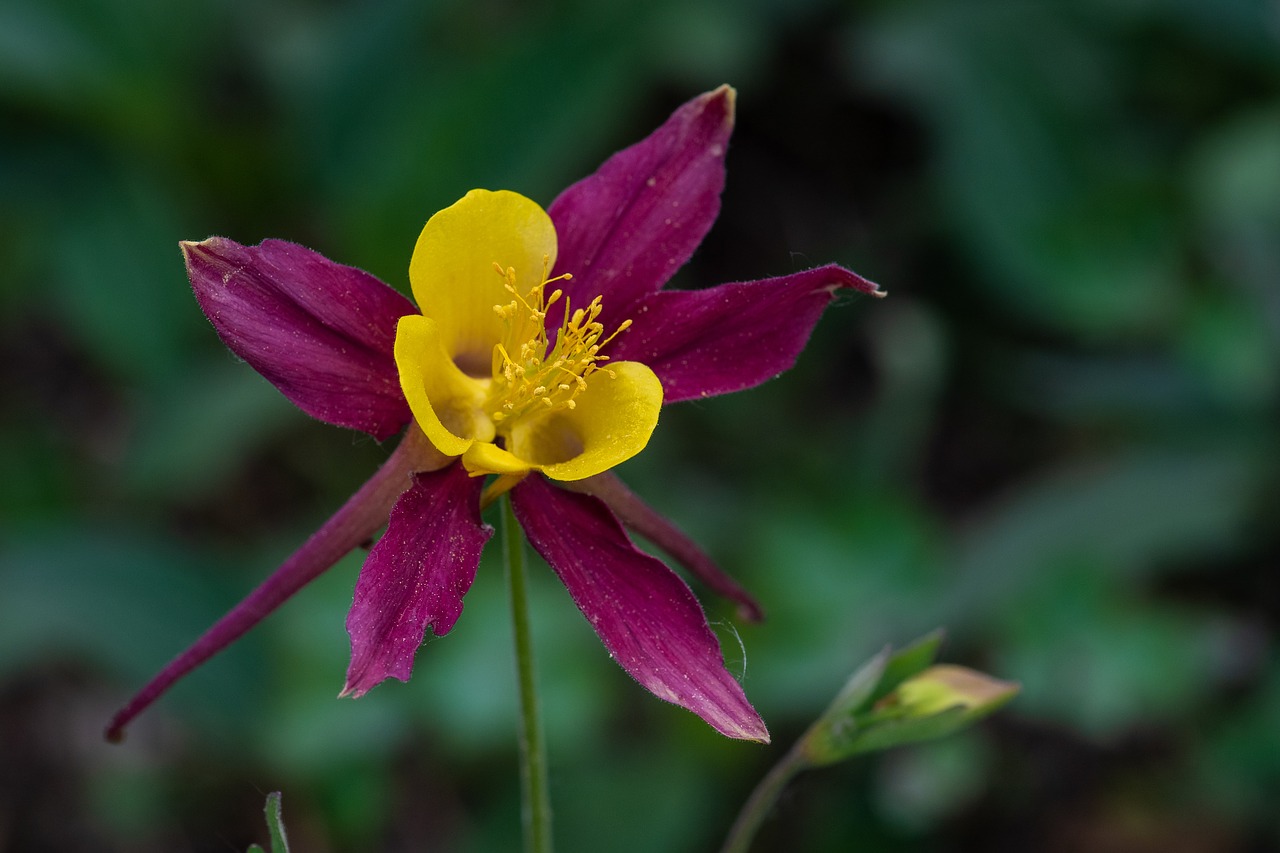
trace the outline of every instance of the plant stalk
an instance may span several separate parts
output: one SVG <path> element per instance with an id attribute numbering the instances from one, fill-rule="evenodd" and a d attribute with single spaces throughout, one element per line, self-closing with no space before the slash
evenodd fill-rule
<path id="1" fill-rule="evenodd" d="M 552 853 L 551 812 L 548 781 L 546 744 L 541 722 L 539 698 L 537 693 L 530 624 L 522 534 L 509 498 L 502 501 L 503 546 L 513 628 L 515 656 L 520 707 L 520 731 L 519 736 L 523 811 L 524 849 L 529 853 Z"/>
<path id="2" fill-rule="evenodd" d="M 773 808 L 783 790 L 793 777 L 809 766 L 799 748 L 799 741 L 760 781 L 747 800 L 731 828 L 721 849 L 721 853 L 747 853 L 763 820 Z"/>

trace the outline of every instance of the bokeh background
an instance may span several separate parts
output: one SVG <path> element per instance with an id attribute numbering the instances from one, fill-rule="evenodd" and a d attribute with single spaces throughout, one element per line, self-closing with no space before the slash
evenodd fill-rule
<path id="1" fill-rule="evenodd" d="M 101 726 L 121 700 L 263 577 L 362 482 L 389 450 L 364 437 L 310 421 L 222 348 L 190 296 L 176 241 L 209 236 L 294 239 L 405 289 L 408 257 L 423 221 L 473 187 L 514 188 L 544 203 L 695 94 L 729 81 L 740 91 L 722 219 L 675 285 L 692 288 L 840 262 L 883 284 L 889 299 L 850 298 L 828 312 L 795 371 L 750 393 L 667 409 L 650 449 L 621 473 L 757 593 L 770 614 L 762 626 L 735 624 L 730 609 L 704 595 L 730 664 L 776 736 L 772 748 L 724 741 L 687 713 L 650 698 L 613 665 L 550 572 L 534 571 L 535 629 L 551 752 L 557 838 L 563 851 L 713 850 L 751 787 L 864 658 L 945 625 L 944 658 L 1023 683 L 1022 697 L 990 722 L 952 739 L 806 775 L 792 788 L 760 837 L 757 850 L 1262 851 L 1280 847 L 1280 710 L 1277 407 L 1280 333 L 1280 6 L 1273 0 L 879 0 L 653 0 L 131 3 L 126 0 L 0 0 L 0 851 L 230 851 L 264 839 L 262 795 L 280 789 L 295 851 L 511 851 L 519 840 L 512 661 L 500 566 L 487 558 L 454 633 L 424 646 L 412 684 L 387 683 L 359 702 L 335 700 L 349 652 L 342 623 L 360 561 L 353 555 L 155 707 L 118 747 L 101 742 Z"/>

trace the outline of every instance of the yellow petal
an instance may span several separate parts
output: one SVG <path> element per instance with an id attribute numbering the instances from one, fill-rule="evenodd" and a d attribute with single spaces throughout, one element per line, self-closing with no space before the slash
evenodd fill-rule
<path id="1" fill-rule="evenodd" d="M 514 297 L 504 289 L 504 280 L 494 269 L 494 264 L 516 270 L 516 288 L 522 296 L 542 282 L 544 272 L 554 265 L 557 249 L 556 232 L 548 215 L 535 202 L 511 191 L 472 190 L 462 199 L 432 216 L 422 231 L 412 256 L 409 273 L 413 294 L 423 314 L 438 322 L 443 347 L 469 376 L 490 377 L 493 346 L 501 340 L 503 326 L 493 307 L 509 303 Z"/>
<path id="2" fill-rule="evenodd" d="M 582 479 L 602 472 L 630 458 L 645 447 L 656 425 L 663 396 L 661 383 L 652 370 L 639 362 L 618 362 L 591 374 L 587 379 L 587 387 L 575 399 L 575 408 L 558 410 L 541 417 L 526 417 L 513 427 L 509 443 L 510 452 L 551 478 L 566 481 Z"/>
<path id="3" fill-rule="evenodd" d="M 532 466 L 512 453 L 491 443 L 475 442 L 463 456 L 463 464 L 473 476 L 492 474 L 523 474 L 531 470 Z"/>
<path id="4" fill-rule="evenodd" d="M 494 434 L 493 422 L 481 411 L 489 380 L 478 380 L 467 375 L 456 365 L 446 348 L 437 321 L 418 315 L 406 315 L 399 320 L 394 346 L 394 354 L 402 388 L 416 422 L 434 446 L 448 456 L 460 456 L 476 441 L 492 441 Z"/>

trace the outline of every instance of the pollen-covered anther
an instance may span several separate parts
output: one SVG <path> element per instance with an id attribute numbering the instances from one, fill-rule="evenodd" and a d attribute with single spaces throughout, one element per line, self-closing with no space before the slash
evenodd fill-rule
<path id="1" fill-rule="evenodd" d="M 551 283 L 572 278 L 568 273 L 549 279 L 550 257 L 544 257 L 542 280 L 522 293 L 518 287 L 518 276 L 513 268 L 494 263 L 494 270 L 503 278 L 503 289 L 514 297 L 513 301 L 493 307 L 504 326 L 501 342 L 494 347 L 494 369 L 487 410 L 492 412 L 494 422 L 508 424 L 530 412 L 577 408 L 576 397 L 587 388 L 587 377 L 598 370 L 604 370 L 600 363 L 607 360 L 600 349 L 631 324 L 628 319 L 606 338 L 604 326 L 597 319 L 603 309 L 601 298 L 597 296 L 584 308 L 573 309 L 565 299 L 562 322 L 551 346 L 546 324 L 549 308 L 564 299 L 563 290 L 555 289 L 548 295 L 545 288 Z M 616 376 L 613 371 L 605 371 L 611 378 Z"/>

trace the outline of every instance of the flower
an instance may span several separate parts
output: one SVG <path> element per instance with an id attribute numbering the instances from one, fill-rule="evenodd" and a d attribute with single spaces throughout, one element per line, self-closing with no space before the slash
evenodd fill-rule
<path id="1" fill-rule="evenodd" d="M 533 470 L 560 481 L 578 481 L 608 470 L 644 448 L 656 424 L 664 390 L 653 370 L 636 361 L 611 361 L 603 350 L 632 324 L 625 319 L 609 334 L 599 321 L 604 299 L 598 294 L 582 308 L 554 284 L 570 285 L 572 273 L 548 276 L 557 254 L 557 234 L 551 219 L 537 204 L 515 193 L 474 190 L 457 203 L 433 216 L 422 231 L 409 268 L 412 289 L 423 314 L 400 317 L 393 348 L 401 386 L 417 425 L 434 447 L 449 457 L 459 457 L 470 475 L 500 474 L 491 495 L 508 488 Z"/>
<path id="2" fill-rule="evenodd" d="M 726 736 L 767 742 L 766 727 L 726 668 L 715 636 L 690 588 L 665 563 L 633 546 L 626 527 L 650 540 L 712 589 L 736 602 L 743 617 L 760 619 L 759 606 L 684 534 L 631 493 L 610 469 L 646 446 L 662 405 L 751 387 L 791 367 L 827 304 L 842 287 L 881 296 L 875 285 L 835 264 L 780 277 L 689 291 L 660 289 L 693 253 L 717 216 L 736 95 L 727 85 L 687 102 L 648 138 L 612 156 L 592 175 L 565 190 L 546 211 L 517 193 L 475 190 L 427 221 L 410 262 L 410 284 L 421 311 L 386 283 L 292 243 L 270 240 L 250 248 L 219 237 L 181 245 L 196 298 L 222 340 L 308 415 L 385 440 L 408 426 L 398 447 L 365 485 L 262 584 L 165 668 L 118 712 L 106 730 L 112 740 L 172 684 L 255 625 L 303 586 L 387 525 L 361 569 L 347 621 L 353 652 L 342 695 L 359 696 L 389 676 L 406 681 L 427 629 L 442 636 L 455 625 L 491 529 L 481 522 L 481 507 L 506 491 L 530 543 L 555 571 L 614 659 L 649 692 L 692 711 Z"/>

